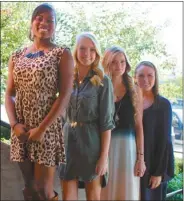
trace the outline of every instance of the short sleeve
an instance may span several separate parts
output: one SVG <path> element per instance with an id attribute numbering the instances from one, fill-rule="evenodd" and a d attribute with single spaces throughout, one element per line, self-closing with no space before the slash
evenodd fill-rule
<path id="1" fill-rule="evenodd" d="M 18 49 L 20 50 L 16 50 L 16 51 L 12 53 L 12 61 L 15 65 L 17 59 L 19 58 L 23 51 L 24 50 Z"/>
<path id="2" fill-rule="evenodd" d="M 99 93 L 100 98 L 99 99 L 100 117 L 100 131 L 103 132 L 107 130 L 111 130 L 115 127 L 113 118 L 115 109 L 114 108 L 113 90 L 112 82 L 111 82 L 110 78 L 105 75 L 102 84 L 103 82 L 103 86 L 101 86 L 100 95 Z"/>
<path id="3" fill-rule="evenodd" d="M 70 48 L 66 47 L 58 47 L 56 51 L 57 51 L 57 52 L 58 63 L 61 61 L 63 53 L 65 50 L 65 49 L 69 51 L 70 53 Z"/>

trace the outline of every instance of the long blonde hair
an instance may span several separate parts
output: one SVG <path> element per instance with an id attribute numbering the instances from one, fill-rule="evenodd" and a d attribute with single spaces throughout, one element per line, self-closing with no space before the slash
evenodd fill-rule
<path id="1" fill-rule="evenodd" d="M 74 73 L 74 82 L 76 82 L 78 74 L 78 67 L 80 64 L 77 57 L 77 51 L 80 39 L 84 37 L 90 39 L 93 43 L 95 47 L 96 52 L 96 56 L 95 60 L 91 66 L 91 69 L 95 72 L 96 76 L 95 74 L 90 80 L 93 85 L 97 86 L 102 85 L 102 81 L 104 77 L 104 73 L 103 69 L 100 64 L 100 58 L 101 53 L 100 50 L 100 46 L 98 42 L 97 41 L 96 37 L 92 33 L 88 32 L 84 32 L 78 35 L 77 34 L 76 40 L 76 44 L 75 46 L 73 55 L 75 64 Z"/>
<path id="2" fill-rule="evenodd" d="M 137 103 L 138 95 L 136 91 L 134 83 L 132 78 L 128 73 L 131 69 L 130 65 L 125 52 L 124 49 L 116 46 L 114 46 L 107 49 L 106 50 L 103 57 L 102 61 L 102 65 L 106 74 L 112 79 L 112 75 L 111 72 L 110 67 L 114 58 L 117 54 L 121 53 L 124 55 L 126 63 L 126 68 L 124 73 L 122 76 L 122 81 L 130 95 L 132 104 L 133 105 L 134 113 L 134 120 L 136 123 L 136 115 L 137 115 L 139 111 L 138 110 Z"/>

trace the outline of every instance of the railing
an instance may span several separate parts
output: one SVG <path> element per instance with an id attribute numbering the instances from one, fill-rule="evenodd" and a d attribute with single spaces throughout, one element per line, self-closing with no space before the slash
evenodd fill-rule
<path id="1" fill-rule="evenodd" d="M 174 191 L 167 194 L 166 197 L 167 198 L 173 197 L 174 195 L 182 193 L 183 195 L 183 189 L 179 189 L 179 190 Z M 174 149 L 175 154 L 176 153 L 184 154 L 183 153 L 182 151 L 176 151 Z"/>
<path id="2" fill-rule="evenodd" d="M 182 155 L 183 151 L 176 151 L 174 150 L 175 153 L 181 153 Z"/>
<path id="3" fill-rule="evenodd" d="M 177 190 L 173 192 L 167 194 L 166 197 L 167 198 L 171 197 L 177 194 L 182 193 L 183 195 L 183 189 L 178 189 L 180 190 Z"/>

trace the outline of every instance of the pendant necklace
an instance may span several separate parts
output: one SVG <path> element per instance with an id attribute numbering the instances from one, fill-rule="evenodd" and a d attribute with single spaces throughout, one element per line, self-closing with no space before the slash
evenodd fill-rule
<path id="1" fill-rule="evenodd" d="M 33 59 L 31 58 L 36 58 L 44 55 L 44 51 L 42 50 L 40 51 L 38 51 L 34 53 L 31 53 L 31 52 L 25 55 L 25 57 L 29 58 Z"/>

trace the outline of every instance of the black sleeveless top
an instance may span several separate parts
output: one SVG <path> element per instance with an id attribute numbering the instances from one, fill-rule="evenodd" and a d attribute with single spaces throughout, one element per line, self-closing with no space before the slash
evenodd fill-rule
<path id="1" fill-rule="evenodd" d="M 116 128 L 130 129 L 134 129 L 134 124 L 135 126 L 134 119 L 134 109 L 132 104 L 131 99 L 129 92 L 126 92 L 122 99 L 120 101 L 116 102 L 115 103 L 115 111 L 114 120 L 116 123 Z"/>

